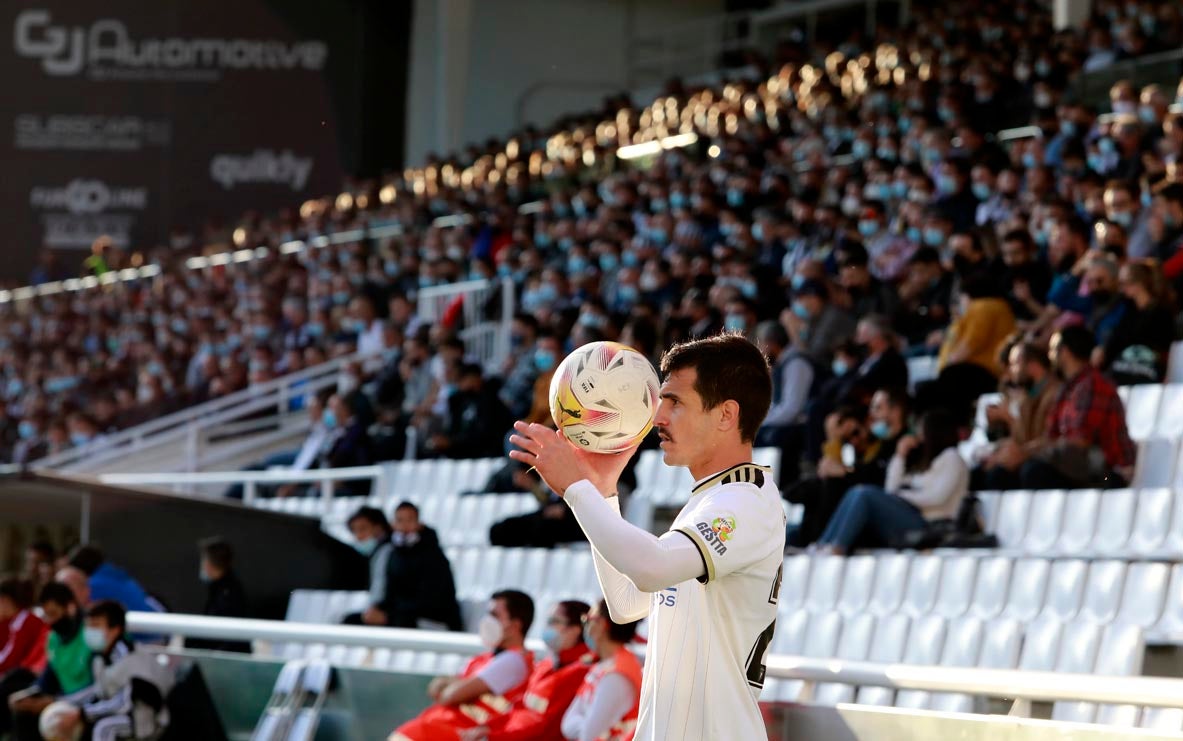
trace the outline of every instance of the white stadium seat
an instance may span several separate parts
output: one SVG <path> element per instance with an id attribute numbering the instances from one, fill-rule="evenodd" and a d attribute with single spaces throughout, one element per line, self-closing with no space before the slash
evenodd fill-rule
<path id="1" fill-rule="evenodd" d="M 1051 553 L 1060 535 L 1065 509 L 1065 491 L 1033 491 L 1031 505 L 1027 516 L 1028 528 L 1021 546 L 1022 550 L 1028 553 L 1039 555 Z"/>
<path id="2" fill-rule="evenodd" d="M 944 644 L 938 662 L 940 666 L 953 667 L 972 667 L 977 665 L 981 649 L 983 633 L 983 622 L 975 618 L 965 617 L 950 621 L 946 626 Z M 897 694 L 896 706 L 919 709 L 925 708 L 937 709 L 938 696 L 926 691 L 902 691 Z M 939 696 L 940 704 L 945 705 L 954 704 L 949 696 Z"/>
<path id="3" fill-rule="evenodd" d="M 920 555 L 912 559 L 904 602 L 901 608 L 905 613 L 914 616 L 928 615 L 935 607 L 941 580 L 942 558 L 936 555 Z"/>
<path id="4" fill-rule="evenodd" d="M 1143 384 L 1130 387 L 1128 401 L 1124 401 L 1126 422 L 1129 435 L 1134 441 L 1141 441 L 1148 438 L 1154 433 L 1163 394 L 1163 386 L 1156 384 Z"/>
<path id="5" fill-rule="evenodd" d="M 1178 450 L 1178 439 L 1154 438 L 1143 441 L 1139 446 L 1135 474 L 1131 487 L 1164 487 L 1171 486 L 1173 481 L 1174 468 Z"/>
<path id="6" fill-rule="evenodd" d="M 902 658 L 907 641 L 910 624 L 910 617 L 900 614 L 884 616 L 877 621 L 868 661 L 876 663 L 898 663 Z M 856 695 L 858 704 L 890 705 L 895 697 L 889 688 L 871 687 L 860 687 Z"/>
<path id="7" fill-rule="evenodd" d="M 886 615 L 896 612 L 904 598 L 912 557 L 907 553 L 881 555 L 877 557 L 874 587 L 868 608 L 873 615 Z"/>
<path id="8" fill-rule="evenodd" d="M 1137 625 L 1115 624 L 1102 628 L 1093 665 L 1082 671 L 1103 676 L 1133 676 L 1141 673 L 1145 646 L 1141 629 Z M 1130 727 L 1135 725 L 1138 714 L 1138 707 L 1130 705 L 1121 706 L 1109 705 L 1098 707 L 1090 703 L 1072 702 L 1061 702 L 1054 705 L 1053 718 L 1059 720 L 1070 720 L 1080 722 L 1095 722 Z M 1079 629 L 1083 635 L 1089 630 Z"/>
<path id="9" fill-rule="evenodd" d="M 1082 674 L 1091 674 L 1096 666 L 1102 630 L 1101 626 L 1087 622 L 1079 621 L 1065 625 L 1061 637 L 1058 660 L 1056 667 L 1056 671 Z M 1071 722 L 1092 723 L 1096 713 L 1096 706 L 1091 703 L 1065 702 L 1056 702 L 1053 707 L 1052 720 Z"/>
<path id="10" fill-rule="evenodd" d="M 1047 593 L 1042 614 L 1066 623 L 1074 618 L 1080 610 L 1083 598 L 1088 568 L 1088 562 L 1081 560 L 1061 560 L 1053 563 L 1049 577 Z"/>
<path id="11" fill-rule="evenodd" d="M 839 556 L 813 556 L 812 565 L 807 593 L 805 599 L 805 607 L 812 612 L 825 612 L 833 608 L 837 602 L 841 591 L 846 558 Z"/>
<path id="12" fill-rule="evenodd" d="M 943 649 L 946 635 L 947 623 L 944 618 L 934 615 L 925 615 L 912 621 L 906 648 L 901 662 L 912 665 L 929 666 L 938 665 Z M 900 707 L 923 708 L 927 703 L 927 694 L 918 694 L 905 690 L 897 692 L 893 704 Z M 873 700 L 866 704 L 883 704 L 877 701 L 890 692 L 884 688 L 879 688 L 879 693 L 874 692 L 874 688 L 864 688 Z M 859 702 L 863 703 L 863 697 L 861 692 Z"/>
<path id="13" fill-rule="evenodd" d="M 782 575 L 781 591 L 778 600 L 778 610 L 782 612 L 791 611 L 804 604 L 805 597 L 808 593 L 811 564 L 811 558 L 806 553 L 785 557 Z"/>
<path id="14" fill-rule="evenodd" d="M 1165 547 L 1171 523 L 1171 517 L 1174 504 L 1173 490 L 1166 488 L 1157 489 L 1143 489 L 1138 492 L 1136 511 L 1131 534 L 1127 544 L 1127 549 L 1135 554 L 1146 555 L 1161 552 Z"/>
<path id="15" fill-rule="evenodd" d="M 876 569 L 876 560 L 874 556 L 866 555 L 847 557 L 845 572 L 842 583 L 842 588 L 836 608 L 845 615 L 857 614 L 863 612 L 870 600 L 875 583 Z"/>
<path id="16" fill-rule="evenodd" d="M 1091 545 L 1094 535 L 1097 531 L 1097 515 L 1101 500 L 1107 493 L 1093 489 L 1069 491 L 1067 495 L 1067 505 L 1064 509 L 1064 523 L 1060 529 L 1060 539 L 1055 543 L 1054 552 L 1069 555 L 1083 553 Z"/>
<path id="17" fill-rule="evenodd" d="M 946 618 L 954 618 L 963 615 L 971 604 L 975 589 L 979 558 L 972 555 L 950 556 L 942 558 L 942 567 L 940 579 L 940 585 L 935 607 L 935 613 Z"/>
<path id="18" fill-rule="evenodd" d="M 1183 642 L 1183 564 L 1175 564 L 1171 569 L 1171 575 L 1166 594 L 1165 605 L 1162 616 L 1149 631 L 1153 640 L 1162 641 Z"/>
<path id="19" fill-rule="evenodd" d="M 1133 489 L 1102 490 L 1096 530 L 1089 551 L 1098 554 L 1115 554 L 1124 551 L 1132 529 L 1136 504 L 1136 493 Z"/>
<path id="20" fill-rule="evenodd" d="M 871 644 L 875 629 L 875 618 L 867 613 L 848 615 L 844 619 L 841 636 L 833 658 L 843 661 L 861 661 L 866 659 L 871 649 Z M 849 702 L 853 699 L 855 690 L 853 686 L 837 683 L 818 683 L 814 695 L 814 704 L 829 706 Z"/>
<path id="21" fill-rule="evenodd" d="M 1154 429 L 1154 436 L 1169 439 L 1178 439 L 1183 438 L 1183 414 L 1179 410 L 1183 409 L 1183 382 L 1175 382 L 1164 386 L 1157 422 Z M 1178 344 L 1183 347 L 1183 342 Z"/>
<path id="22" fill-rule="evenodd" d="M 1063 623 L 1053 617 L 1041 617 L 1027 625 L 1025 637 L 1016 668 L 1028 671 L 1053 671 L 1056 667 Z"/>
<path id="23" fill-rule="evenodd" d="M 1032 494 L 1027 491 L 1012 491 L 1003 494 L 1000 499 L 995 525 L 994 532 L 998 539 L 1000 546 L 1004 548 L 1018 548 L 1025 537 Z"/>
<path id="24" fill-rule="evenodd" d="M 1006 605 L 1006 600 L 1012 576 L 1012 559 L 1004 556 L 983 557 L 978 565 L 976 582 L 968 611 L 970 616 L 986 620 L 994 619 L 1001 614 Z"/>
<path id="25" fill-rule="evenodd" d="M 832 658 L 837 648 L 842 630 L 842 616 L 835 611 L 810 615 L 806 631 L 798 653 L 806 658 Z M 779 680 L 774 696 L 777 701 L 789 702 L 798 700 L 804 682 L 797 680 Z"/>
<path id="26" fill-rule="evenodd" d="M 1177 341 L 1172 344 L 1168 361 L 1168 369 L 1166 381 L 1171 384 L 1183 383 L 1183 341 Z"/>
<path id="27" fill-rule="evenodd" d="M 979 503 L 979 513 L 984 531 L 990 533 L 994 533 L 1001 498 L 1006 495 L 1002 492 L 988 491 L 976 492 Z"/>
<path id="28" fill-rule="evenodd" d="M 1143 710 L 1139 724 L 1139 728 L 1176 732 L 1183 731 L 1183 708 L 1168 708 L 1148 707 Z"/>
<path id="29" fill-rule="evenodd" d="M 1126 562 L 1119 560 L 1093 561 L 1089 567 L 1079 618 L 1102 624 L 1111 622 L 1116 616 L 1119 609 L 1126 571 Z"/>
<path id="30" fill-rule="evenodd" d="M 1115 622 L 1135 625 L 1144 630 L 1150 630 L 1159 620 L 1163 614 L 1170 577 L 1170 565 L 1165 563 L 1138 562 L 1130 564 L 1127 572 L 1121 597 L 1119 610 L 1115 618 Z"/>

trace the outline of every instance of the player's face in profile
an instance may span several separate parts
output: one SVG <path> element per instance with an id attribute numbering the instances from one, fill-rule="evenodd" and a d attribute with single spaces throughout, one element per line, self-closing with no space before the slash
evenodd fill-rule
<path id="1" fill-rule="evenodd" d="M 703 407 L 701 398 L 695 389 L 697 371 L 691 368 L 672 371 L 663 383 L 654 424 L 658 430 L 665 463 L 671 466 L 688 466 L 710 447 L 714 428 L 710 414 Z"/>

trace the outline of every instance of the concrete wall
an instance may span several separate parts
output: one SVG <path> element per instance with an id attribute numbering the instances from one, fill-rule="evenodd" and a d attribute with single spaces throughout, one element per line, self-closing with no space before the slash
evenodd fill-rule
<path id="1" fill-rule="evenodd" d="M 417 0 L 414 11 L 407 116 L 407 164 L 419 165 L 429 151 L 446 152 L 489 137 L 499 137 L 526 123 L 545 124 L 564 114 L 595 107 L 607 94 L 627 89 L 627 52 L 631 35 L 651 35 L 665 25 L 722 13 L 723 0 Z"/>

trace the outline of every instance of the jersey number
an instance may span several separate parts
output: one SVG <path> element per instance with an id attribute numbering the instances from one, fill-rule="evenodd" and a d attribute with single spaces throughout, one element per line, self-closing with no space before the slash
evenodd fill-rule
<path id="1" fill-rule="evenodd" d="M 776 622 L 775 618 L 758 637 L 748 657 L 746 668 L 746 675 L 749 685 L 759 689 L 763 688 L 766 672 L 765 657 L 774 635 Z M 783 564 L 778 570 L 774 579 L 768 600 L 769 604 L 777 605 L 783 572 Z"/>

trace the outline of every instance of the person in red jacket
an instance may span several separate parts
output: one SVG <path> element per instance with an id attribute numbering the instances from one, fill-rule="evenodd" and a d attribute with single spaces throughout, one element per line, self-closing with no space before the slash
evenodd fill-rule
<path id="1" fill-rule="evenodd" d="M 43 621 L 31 612 L 33 597 L 33 586 L 29 581 L 17 578 L 8 578 L 0 582 L 0 621 L 6 628 L 6 640 L 0 651 L 0 677 L 21 668 L 33 676 L 38 675 L 44 670 L 46 662 L 45 646 L 48 628 Z"/>
<path id="2" fill-rule="evenodd" d="M 561 725 L 562 737 L 571 741 L 632 741 L 637 722 L 642 674 L 642 664 L 627 646 L 635 639 L 637 623 L 617 624 L 610 619 L 605 601 L 601 601 L 587 617 L 584 639 L 600 659 L 587 675 L 574 700 L 564 715 Z"/>
<path id="3" fill-rule="evenodd" d="M 480 640 L 490 651 L 474 657 L 457 677 L 437 677 L 428 685 L 428 694 L 436 703 L 394 731 L 387 741 L 458 741 L 463 730 L 500 723 L 500 716 L 507 715 L 524 694 L 533 665 L 533 656 L 524 646 L 524 639 L 534 618 L 534 601 L 527 595 L 517 590 L 504 590 L 491 595 L 488 613 L 482 617 L 479 629 Z"/>
<path id="4" fill-rule="evenodd" d="M 498 722 L 462 731 L 459 737 L 464 741 L 561 741 L 560 725 L 563 716 L 596 659 L 583 640 L 583 624 L 590 608 L 587 604 L 579 601 L 564 601 L 557 604 L 548 619 L 542 638 L 552 654 L 535 665 L 522 700 L 517 703 L 509 714 L 500 717 Z"/>

